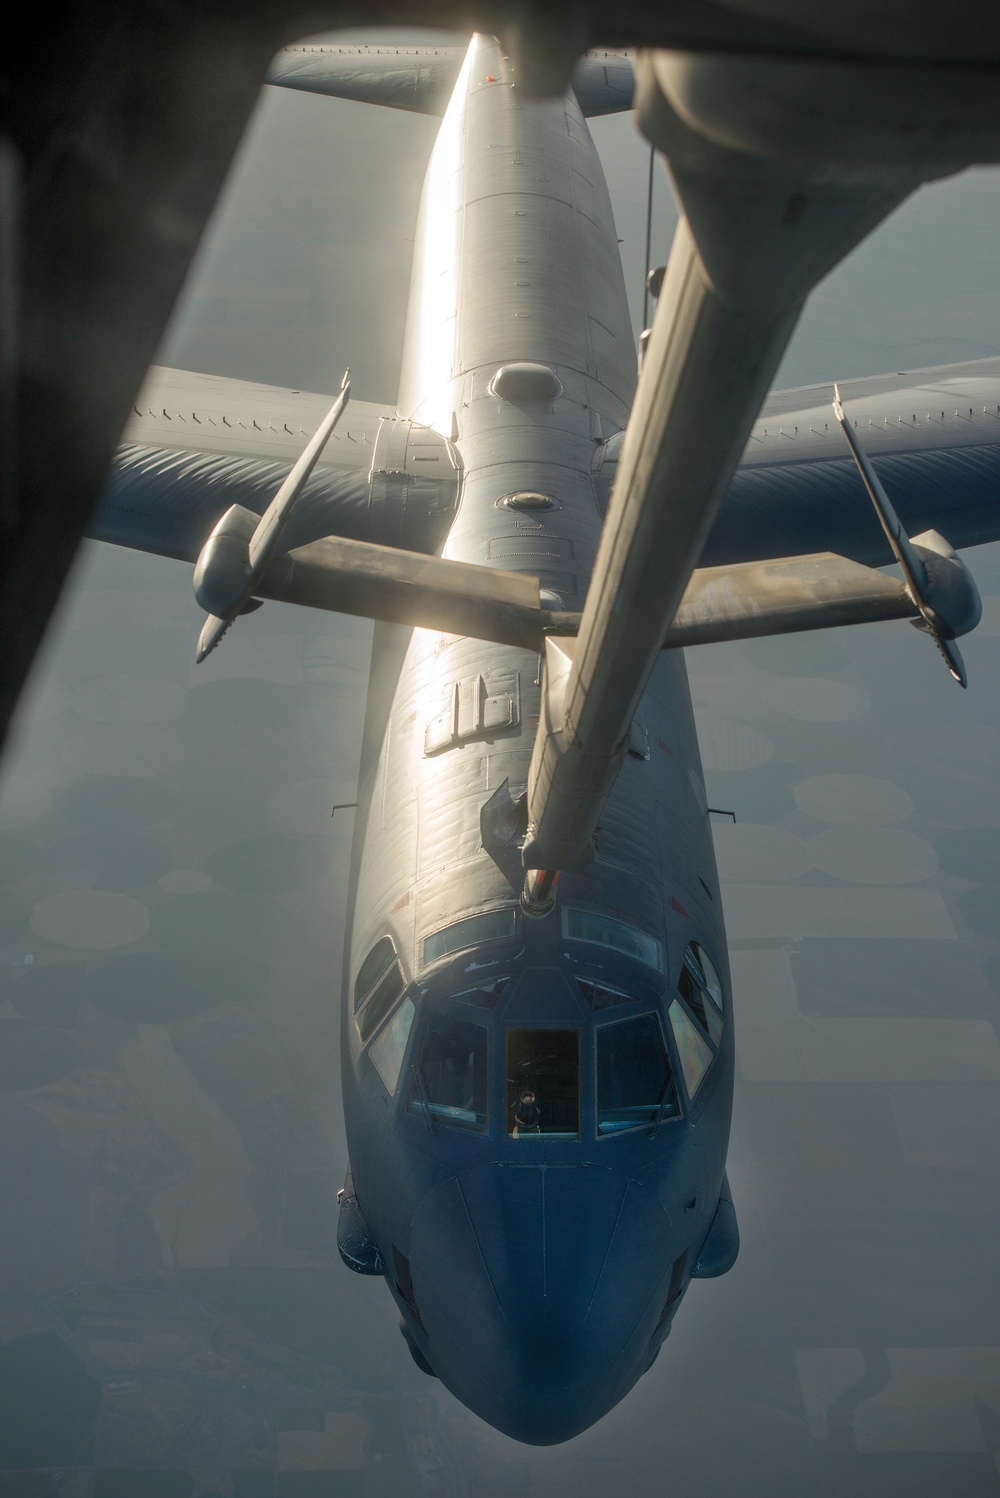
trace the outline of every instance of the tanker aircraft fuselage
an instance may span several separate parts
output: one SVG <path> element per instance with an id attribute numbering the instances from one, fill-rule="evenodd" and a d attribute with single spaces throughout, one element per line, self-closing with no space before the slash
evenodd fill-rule
<path id="1" fill-rule="evenodd" d="M 386 1273 L 413 1355 L 490 1424 L 525 1442 L 557 1443 L 588 1427 L 623 1397 L 655 1358 L 692 1275 L 723 1272 L 739 1244 L 724 1177 L 734 1075 L 726 936 L 684 656 L 664 652 L 636 715 L 629 753 L 604 812 L 590 870 L 562 876 L 551 915 L 530 920 L 521 908 L 517 821 L 539 715 L 540 659 L 530 652 L 437 632 L 377 626 L 355 840 L 343 1037 L 343 1087 L 352 1177 L 347 1190 L 369 1265 Z M 536 575 L 552 609 L 581 609 L 604 523 L 592 473 L 598 445 L 626 426 L 636 378 L 635 350 L 612 210 L 598 154 L 574 97 L 533 103 L 521 97 L 496 41 L 473 39 L 429 162 L 417 233 L 398 411 L 451 439 L 461 468 L 462 499 L 443 556 Z"/>

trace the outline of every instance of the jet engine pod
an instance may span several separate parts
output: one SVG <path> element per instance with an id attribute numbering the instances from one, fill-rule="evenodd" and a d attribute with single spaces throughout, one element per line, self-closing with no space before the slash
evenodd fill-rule
<path id="1" fill-rule="evenodd" d="M 195 566 L 193 580 L 195 596 L 199 604 L 208 613 L 222 619 L 229 619 L 239 613 L 248 596 L 253 577 L 249 553 L 251 541 L 260 522 L 259 515 L 235 503 L 217 523 L 204 545 Z"/>
<path id="2" fill-rule="evenodd" d="M 546 364 L 525 361 L 504 365 L 498 370 L 489 387 L 490 393 L 504 400 L 515 402 L 549 402 L 557 398 L 562 392 L 562 386 L 554 370 Z"/>
<path id="3" fill-rule="evenodd" d="M 967 567 L 945 538 L 932 529 L 912 538 L 913 547 L 923 564 L 927 582 L 927 601 L 945 633 L 952 638 L 971 632 L 979 623 L 982 613 L 982 603 L 977 587 Z"/>

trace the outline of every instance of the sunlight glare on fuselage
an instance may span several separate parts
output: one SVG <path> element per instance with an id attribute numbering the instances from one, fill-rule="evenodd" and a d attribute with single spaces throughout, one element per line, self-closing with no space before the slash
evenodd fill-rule
<path id="1" fill-rule="evenodd" d="M 458 311 L 465 141 L 464 119 L 470 70 L 477 50 L 475 38 L 470 46 L 434 146 L 422 196 L 415 239 L 413 267 L 399 399 L 401 413 L 450 437 L 453 404 L 449 385 L 454 376 Z"/>

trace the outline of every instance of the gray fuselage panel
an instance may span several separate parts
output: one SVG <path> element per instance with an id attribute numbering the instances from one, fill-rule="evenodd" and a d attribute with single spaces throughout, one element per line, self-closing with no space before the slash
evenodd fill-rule
<path id="1" fill-rule="evenodd" d="M 665 1036 L 679 1096 L 684 1065 L 667 1021 L 688 941 L 703 945 L 729 987 L 720 897 L 685 664 L 679 652 L 659 663 L 635 720 L 633 750 L 609 800 L 591 870 L 563 878 L 554 914 L 528 922 L 518 907 L 520 872 L 483 848 L 482 806 L 506 784 L 514 800 L 524 788 L 539 711 L 539 658 L 526 652 L 418 629 L 379 635 L 387 644 L 370 710 L 356 839 L 343 1043 L 345 1109 L 354 1185 L 404 1318 L 407 1336 L 448 1386 L 483 1417 L 524 1441 L 558 1441 L 588 1426 L 623 1396 L 655 1356 L 714 1217 L 722 1185 L 733 1081 L 730 1019 L 698 1098 L 640 1129 L 598 1124 L 595 1095 L 601 984 L 625 996 L 621 1013 Z M 557 607 L 582 608 L 603 525 L 591 475 L 595 445 L 625 424 L 636 378 L 634 347 L 611 207 L 596 150 L 575 99 L 532 104 L 511 87 L 495 42 L 474 40 L 430 161 L 418 229 L 399 407 L 402 414 L 455 439 L 462 461 L 462 498 L 444 556 L 537 575 Z M 507 1091 L 517 1028 L 578 1038 L 578 1128 L 533 1141 L 511 1136 Z M 476 1126 L 474 1111 L 433 1116 L 416 1053 L 437 1016 L 489 1031 L 488 1108 Z M 409 1000 L 416 1007 L 404 1060 L 393 1059 L 392 1019 L 381 1030 L 354 1015 L 355 989 L 367 986 L 362 965 L 387 936 L 397 952 Z M 544 399 L 501 399 L 491 389 L 499 369 L 543 364 L 556 378 Z M 640 956 L 571 935 L 576 917 L 633 932 Z M 496 918 L 495 932 L 456 943 L 440 933 L 472 917 Z M 484 985 L 505 986 L 501 1000 L 455 998 Z M 506 503 L 524 490 L 548 499 L 540 508 Z"/>

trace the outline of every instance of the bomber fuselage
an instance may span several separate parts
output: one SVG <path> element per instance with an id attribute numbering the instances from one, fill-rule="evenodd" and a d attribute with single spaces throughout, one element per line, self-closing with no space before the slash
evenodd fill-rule
<path id="1" fill-rule="evenodd" d="M 719 1272 L 706 1248 L 723 1189 L 733 1070 L 726 947 L 714 855 L 684 659 L 675 651 L 658 664 L 633 726 L 631 748 L 603 818 L 589 872 L 563 876 L 553 913 L 531 921 L 521 912 L 517 822 L 539 710 L 539 658 L 526 652 L 432 632 L 378 631 L 355 848 L 343 1053 L 345 1108 L 354 1190 L 416 1355 L 482 1418 L 525 1442 L 559 1442 L 594 1422 L 625 1394 L 654 1358 L 692 1273 Z M 599 158 L 576 101 L 525 101 L 497 44 L 479 36 L 472 43 L 429 164 L 417 233 L 399 410 L 451 439 L 463 497 L 443 555 L 537 575 L 553 608 L 581 608 L 603 525 L 591 470 L 597 446 L 626 424 L 635 381 L 635 354 L 613 216 Z"/>

